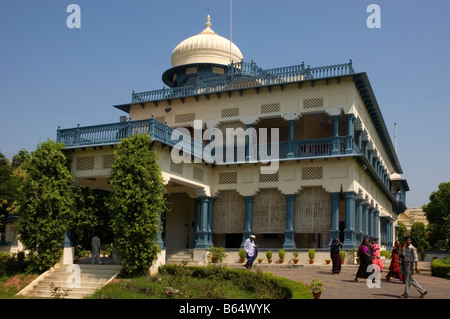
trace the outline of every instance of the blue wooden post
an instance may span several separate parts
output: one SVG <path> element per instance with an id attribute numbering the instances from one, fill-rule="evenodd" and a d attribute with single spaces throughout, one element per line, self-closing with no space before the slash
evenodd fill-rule
<path id="1" fill-rule="evenodd" d="M 378 241 L 380 237 L 379 231 L 380 219 L 379 214 L 379 210 L 377 206 L 374 211 L 374 236 L 377 240 Z"/>
<path id="2" fill-rule="evenodd" d="M 356 242 L 359 243 L 362 241 L 363 231 L 363 199 L 357 196 L 356 201 L 356 227 L 355 231 L 356 237 Z"/>
<path id="3" fill-rule="evenodd" d="M 340 154 L 340 150 L 339 133 L 339 120 L 340 116 L 338 115 L 334 115 L 336 116 L 332 116 L 333 122 L 333 130 L 332 149 L 331 154 L 334 155 L 338 155 Z"/>
<path id="4" fill-rule="evenodd" d="M 363 237 L 368 236 L 369 236 L 369 205 L 368 201 L 364 201 L 363 204 Z"/>
<path id="5" fill-rule="evenodd" d="M 289 137 L 288 148 L 288 152 L 287 157 L 294 157 L 294 130 L 295 120 L 290 120 L 288 121 L 289 125 Z"/>
<path id="6" fill-rule="evenodd" d="M 351 154 L 353 153 L 354 133 L 354 123 L 355 115 L 353 114 L 347 114 L 347 131 L 346 144 L 346 148 L 345 153 L 347 154 Z"/>
<path id="7" fill-rule="evenodd" d="M 286 221 L 285 240 L 283 246 L 284 249 L 291 249 L 295 248 L 294 234 L 294 222 L 295 198 L 295 194 L 290 194 L 286 195 Z"/>
<path id="8" fill-rule="evenodd" d="M 355 207 L 356 209 L 355 200 L 355 193 L 351 192 L 344 193 L 345 201 L 345 223 L 344 236 L 343 249 L 351 249 L 356 248 L 357 244 L 355 240 Z"/>
<path id="9" fill-rule="evenodd" d="M 209 198 L 208 218 L 207 226 L 208 236 L 208 241 L 212 246 L 214 242 L 213 237 L 213 214 L 214 198 L 212 197 Z"/>
<path id="10" fill-rule="evenodd" d="M 253 196 L 246 196 L 244 197 L 245 207 L 245 219 L 244 223 L 243 240 L 241 244 L 241 248 L 243 248 L 245 243 L 245 240 L 249 238 L 252 232 L 252 221 L 253 201 Z"/>
<path id="11" fill-rule="evenodd" d="M 331 246 L 332 240 L 339 237 L 339 209 L 340 193 L 332 193 L 330 194 L 331 198 L 331 220 L 330 237 L 330 241 L 328 245 L 328 248 L 332 247 Z"/>
<path id="12" fill-rule="evenodd" d="M 194 248 L 208 248 L 213 245 L 209 239 L 208 224 L 208 220 L 209 202 L 210 198 L 205 196 L 199 198 L 199 216 L 198 225 L 197 240 L 195 244 Z"/>
<path id="13" fill-rule="evenodd" d="M 368 235 L 369 237 L 373 237 L 374 235 L 374 207 L 372 203 L 371 203 L 369 207 L 369 228 Z"/>

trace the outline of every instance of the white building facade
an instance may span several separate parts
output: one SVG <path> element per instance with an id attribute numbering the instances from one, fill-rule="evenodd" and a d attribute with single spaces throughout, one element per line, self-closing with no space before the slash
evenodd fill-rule
<path id="1" fill-rule="evenodd" d="M 245 61 L 239 48 L 214 32 L 208 15 L 206 27 L 202 32 L 180 43 L 172 53 L 172 67 L 163 74 L 165 89 L 132 94 L 132 102 L 114 106 L 124 111 L 129 119 L 117 123 L 58 130 L 57 141 L 65 144 L 65 151 L 72 163 L 71 171 L 78 184 L 113 191 L 108 179 L 114 158 L 114 148 L 122 138 L 134 134 L 151 133 L 169 195 L 167 199 L 170 210 L 164 217 L 164 249 L 206 249 L 212 245 L 235 249 L 241 247 L 250 234 L 256 234 L 260 247 L 270 249 L 316 248 L 327 249 L 333 238 L 340 237 L 346 250 L 356 248 L 365 236 L 375 237 L 388 250 L 393 244 L 398 216 L 406 209 L 405 194 L 409 190 L 387 129 L 366 73 L 353 71 L 352 62 L 324 67 L 292 66 L 266 70 Z M 228 140 L 235 145 L 220 145 Z M 179 157 L 181 145 L 183 156 Z"/>

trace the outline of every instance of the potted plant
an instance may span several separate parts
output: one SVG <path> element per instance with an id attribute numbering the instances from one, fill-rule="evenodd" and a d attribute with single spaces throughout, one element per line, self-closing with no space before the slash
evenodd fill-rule
<path id="1" fill-rule="evenodd" d="M 239 248 L 238 256 L 239 254 L 240 262 L 243 263 L 245 261 L 246 255 L 245 249 L 241 248 L 240 250 Z"/>
<path id="2" fill-rule="evenodd" d="M 321 282 L 319 282 L 319 279 L 313 279 L 310 285 L 310 290 L 313 295 L 315 299 L 319 299 L 321 294 L 325 289 L 325 285 Z"/>
<path id="3" fill-rule="evenodd" d="M 209 254 L 212 263 L 221 263 L 226 256 L 225 249 L 226 248 L 212 246 L 212 247 L 209 248 Z"/>
<path id="4" fill-rule="evenodd" d="M 284 249 L 280 249 L 278 255 L 279 253 L 279 263 L 283 263 L 284 261 L 285 254 L 285 250 Z"/>
<path id="5" fill-rule="evenodd" d="M 330 264 L 331 260 L 332 259 L 325 259 L 326 264 Z"/>
<path id="6" fill-rule="evenodd" d="M 299 254 L 297 249 L 294 249 L 293 254 L 294 258 L 293 259 L 294 264 L 297 264 L 299 259 L 298 260 L 298 256 Z"/>
<path id="7" fill-rule="evenodd" d="M 266 252 L 266 256 L 269 264 L 270 263 L 272 262 L 272 251 L 270 250 Z"/>
<path id="8" fill-rule="evenodd" d="M 258 263 L 262 263 L 263 259 L 264 258 L 257 258 Z"/>
<path id="9" fill-rule="evenodd" d="M 344 264 L 345 262 L 345 258 L 346 252 L 342 250 L 339 252 L 340 260 L 341 260 L 341 264 Z"/>
<path id="10" fill-rule="evenodd" d="M 309 263 L 312 264 L 314 263 L 315 254 L 315 250 L 313 249 L 309 249 L 308 253 L 309 259 Z"/>

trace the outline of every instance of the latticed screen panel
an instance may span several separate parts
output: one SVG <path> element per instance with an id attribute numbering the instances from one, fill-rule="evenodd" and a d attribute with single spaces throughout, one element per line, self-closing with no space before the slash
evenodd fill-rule
<path id="1" fill-rule="evenodd" d="M 319 108 L 323 107 L 324 103 L 323 99 L 321 96 L 320 98 L 316 98 L 304 99 L 303 102 L 303 108 L 306 109 L 310 109 Z"/>
<path id="2" fill-rule="evenodd" d="M 280 103 L 269 103 L 267 104 L 262 104 L 260 107 L 260 111 L 262 114 L 271 113 L 275 113 L 280 112 Z"/>
<path id="3" fill-rule="evenodd" d="M 219 175 L 219 184 L 236 184 L 237 182 L 237 172 L 220 172 Z"/>
<path id="4" fill-rule="evenodd" d="M 331 225 L 331 201 L 330 194 L 321 187 L 306 187 L 297 195 L 295 201 L 294 228 L 296 233 L 310 233 L 329 232 Z"/>
<path id="5" fill-rule="evenodd" d="M 263 189 L 255 196 L 253 201 L 252 224 L 252 229 L 253 233 L 284 233 L 286 226 L 286 199 L 284 195 L 276 189 Z"/>
<path id="6" fill-rule="evenodd" d="M 113 154 L 109 154 L 107 155 L 103 155 L 102 158 L 102 165 L 103 169 L 107 169 L 112 168 L 113 162 L 114 164 L 115 156 Z"/>
<path id="7" fill-rule="evenodd" d="M 302 168 L 302 180 L 318 180 L 323 179 L 323 167 L 319 166 L 317 167 L 306 167 Z"/>
<path id="8" fill-rule="evenodd" d="M 195 113 L 185 113 L 183 114 L 179 114 L 175 115 L 175 123 L 183 123 L 190 122 L 194 121 L 195 117 Z"/>
<path id="9" fill-rule="evenodd" d="M 221 117 L 224 118 L 235 117 L 239 116 L 239 108 L 237 107 L 233 108 L 229 108 L 223 109 L 221 111 Z"/>
<path id="10" fill-rule="evenodd" d="M 267 174 L 263 174 L 261 171 L 259 174 L 259 182 L 275 182 L 279 180 L 279 175 L 277 170 L 275 173 Z"/>
<path id="11" fill-rule="evenodd" d="M 76 170 L 79 171 L 89 170 L 93 170 L 94 168 L 95 159 L 94 156 L 86 156 L 82 157 L 77 157 L 76 160 Z"/>
<path id="12" fill-rule="evenodd" d="M 231 233 L 242 233 L 244 229 L 245 217 L 245 206 L 244 197 L 240 195 L 234 190 L 230 190 L 228 191 L 222 191 L 218 197 L 214 199 L 213 214 L 213 232 L 218 234 Z"/>
<path id="13" fill-rule="evenodd" d="M 183 174 L 183 162 L 178 163 L 178 164 L 176 163 L 171 160 L 170 163 L 170 171 L 180 174 Z"/>
<path id="14" fill-rule="evenodd" d="M 159 122 L 164 124 L 165 122 L 165 116 L 157 116 L 159 117 L 155 117 L 154 119 Z"/>

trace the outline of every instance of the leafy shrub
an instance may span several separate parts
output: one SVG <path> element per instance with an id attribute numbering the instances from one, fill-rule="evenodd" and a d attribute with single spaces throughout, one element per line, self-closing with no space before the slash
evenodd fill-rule
<path id="1" fill-rule="evenodd" d="M 390 259 L 391 257 L 391 252 L 387 250 L 382 250 L 384 251 L 380 251 L 380 256 L 385 256 L 386 259 Z"/>
<path id="2" fill-rule="evenodd" d="M 284 249 L 280 249 L 278 255 L 279 253 L 279 259 L 284 260 L 285 256 L 285 251 Z"/>
<path id="3" fill-rule="evenodd" d="M 432 271 L 432 275 L 438 277 L 450 279 L 450 258 L 444 258 L 443 260 L 437 259 L 433 260 L 431 269 Z"/>
<path id="4" fill-rule="evenodd" d="M 266 256 L 268 260 L 271 260 L 272 258 L 272 251 L 270 250 L 266 252 Z"/>

